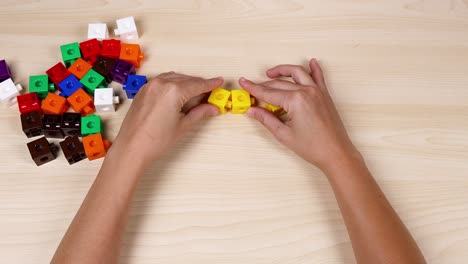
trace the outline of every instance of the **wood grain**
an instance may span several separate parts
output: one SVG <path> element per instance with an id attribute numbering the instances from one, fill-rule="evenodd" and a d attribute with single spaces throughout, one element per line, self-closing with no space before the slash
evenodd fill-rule
<path id="1" fill-rule="evenodd" d="M 105 21 L 113 28 L 117 18 L 132 15 L 136 17 L 146 58 L 139 73 L 152 75 L 171 70 L 208 77 L 222 75 L 228 82 L 228 87 L 237 88 L 236 80 L 242 75 L 262 81 L 265 69 L 280 63 L 305 64 L 308 58 L 317 57 L 324 66 L 331 91 L 353 139 L 364 155 L 376 178 L 420 245 L 430 264 L 467 263 L 468 253 L 468 0 L 362 0 L 358 1 L 276 0 L 109 1 L 3 0 L 0 4 L 0 56 L 9 62 L 16 81 L 27 87 L 28 75 L 41 74 L 60 59 L 60 44 L 86 39 L 87 23 Z M 261 126 L 243 116 L 227 114 L 208 121 L 148 171 L 138 188 L 122 253 L 121 263 L 355 263 L 350 243 L 331 189 L 321 173 L 278 144 Z M 3 263 L 47 263 L 95 177 L 102 161 L 84 161 L 69 167 L 62 154 L 56 161 L 37 168 L 30 158 L 25 144 L 29 141 L 22 133 L 17 108 L 0 109 L 0 168 L 0 254 Z M 125 101 L 115 114 L 103 115 L 106 136 L 113 140 L 131 102 Z"/>

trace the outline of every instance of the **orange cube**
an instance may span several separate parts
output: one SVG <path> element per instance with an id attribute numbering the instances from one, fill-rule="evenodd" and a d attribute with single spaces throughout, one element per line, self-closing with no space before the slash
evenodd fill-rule
<path id="1" fill-rule="evenodd" d="M 95 107 L 93 103 L 93 98 L 89 95 L 81 88 L 75 92 L 67 98 L 67 100 L 70 105 L 75 111 L 76 112 L 80 113 L 84 116 L 88 115 L 94 112 L 95 112 Z"/>
<path id="2" fill-rule="evenodd" d="M 85 76 L 88 71 L 92 68 L 92 65 L 80 58 L 78 58 L 68 69 L 76 78 L 81 79 Z"/>
<path id="3" fill-rule="evenodd" d="M 108 140 L 104 140 L 103 141 L 101 133 L 96 133 L 98 134 L 94 134 L 87 136 L 83 137 L 82 140 L 84 148 L 86 155 L 90 161 L 91 160 L 98 159 L 105 156 L 110 146 L 110 142 Z"/>
<path id="4" fill-rule="evenodd" d="M 138 44 L 132 44 L 122 43 L 121 46 L 120 55 L 120 59 L 128 62 L 133 64 L 134 66 L 138 68 L 140 67 L 140 63 L 144 58 L 144 54 L 141 52 L 140 47 Z"/>
<path id="5" fill-rule="evenodd" d="M 52 93 L 48 93 L 48 94 L 41 104 L 41 108 L 45 114 L 51 114 L 60 115 L 67 111 L 69 106 L 68 107 L 67 100 L 63 97 Z"/>

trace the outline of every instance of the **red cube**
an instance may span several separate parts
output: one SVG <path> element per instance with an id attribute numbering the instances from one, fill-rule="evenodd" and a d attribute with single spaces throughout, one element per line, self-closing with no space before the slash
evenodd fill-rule
<path id="1" fill-rule="evenodd" d="M 99 55 L 101 55 L 101 49 L 99 41 L 95 38 L 80 43 L 80 48 L 82 55 L 83 59 L 87 61 L 91 64 L 95 63 Z"/>
<path id="2" fill-rule="evenodd" d="M 109 40 L 103 40 L 102 43 L 102 50 L 101 55 L 107 57 L 111 58 L 118 59 L 120 55 L 121 45 L 121 44 L 120 40 L 111 39 Z"/>
<path id="3" fill-rule="evenodd" d="M 59 62 L 48 70 L 47 69 L 46 73 L 55 85 L 58 87 L 58 83 L 59 83 L 69 76 L 71 74 L 62 62 Z"/>
<path id="4" fill-rule="evenodd" d="M 20 113 L 23 114 L 29 113 L 35 111 L 41 112 L 41 109 L 39 100 L 36 92 L 30 92 L 32 93 L 28 93 L 21 95 L 17 96 L 17 101 Z"/>

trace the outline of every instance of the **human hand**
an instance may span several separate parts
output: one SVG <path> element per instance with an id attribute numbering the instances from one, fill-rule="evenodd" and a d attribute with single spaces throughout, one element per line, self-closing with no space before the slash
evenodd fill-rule
<path id="1" fill-rule="evenodd" d="M 238 80 L 241 86 L 259 100 L 283 107 L 287 113 L 286 121 L 282 122 L 278 117 L 262 108 L 252 106 L 246 114 L 259 121 L 271 132 L 278 141 L 292 150 L 307 161 L 314 164 L 324 171 L 328 169 L 341 159 L 345 159 L 358 153 L 349 138 L 327 88 L 321 68 L 316 60 L 312 59 L 309 64 L 310 72 L 300 66 L 294 65 L 280 65 L 268 70 L 265 74 L 272 80 L 262 83 L 255 83 L 244 78 Z M 277 79 L 281 77 L 291 77 L 294 82 Z"/>
<path id="2" fill-rule="evenodd" d="M 189 76 L 172 72 L 168 72 L 159 75 L 150 81 L 139 91 L 127 113 L 117 137 L 111 149 L 118 149 L 117 153 L 128 153 L 132 159 L 140 159 L 147 164 L 158 158 L 171 148 L 178 139 L 203 119 L 209 116 L 214 116 L 218 114 L 218 109 L 211 105 L 201 103 L 205 93 L 208 93 L 215 88 L 220 87 L 224 82 L 222 78 L 203 79 L 203 78 Z"/>

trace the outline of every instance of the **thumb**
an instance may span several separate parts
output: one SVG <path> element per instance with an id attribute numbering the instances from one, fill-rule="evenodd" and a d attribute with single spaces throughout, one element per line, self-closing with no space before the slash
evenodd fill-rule
<path id="1" fill-rule="evenodd" d="M 273 135 L 278 140 L 283 143 L 290 137 L 290 128 L 279 120 L 276 116 L 262 108 L 258 107 L 251 107 L 246 113 L 248 117 L 255 119 L 268 129 Z"/>
<path id="2" fill-rule="evenodd" d="M 182 128 L 184 130 L 188 130 L 192 128 L 192 127 L 203 120 L 209 117 L 218 115 L 219 111 L 218 110 L 215 106 L 208 104 L 201 104 L 191 109 L 183 118 L 181 122 Z"/>

